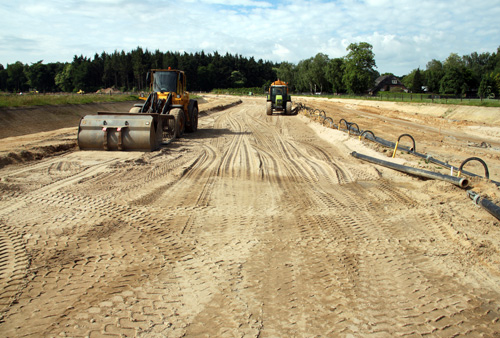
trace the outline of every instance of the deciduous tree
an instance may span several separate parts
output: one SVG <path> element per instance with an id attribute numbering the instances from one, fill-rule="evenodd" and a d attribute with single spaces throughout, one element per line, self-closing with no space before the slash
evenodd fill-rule
<path id="1" fill-rule="evenodd" d="M 282 62 L 276 71 L 277 75 L 278 78 L 283 81 L 289 83 L 289 86 L 292 91 L 296 89 L 297 87 L 295 78 L 297 73 L 297 68 L 294 64 L 287 62 Z"/>
<path id="2" fill-rule="evenodd" d="M 24 72 L 25 65 L 19 61 L 13 64 L 8 64 L 6 69 L 8 77 L 7 82 L 7 89 L 10 91 L 14 91 L 18 92 L 22 91 L 26 91 L 29 87 L 27 83 L 27 79 Z"/>
<path id="3" fill-rule="evenodd" d="M 376 64 L 373 51 L 372 50 L 372 45 L 366 42 L 361 42 L 359 43 L 352 43 L 345 49 L 349 52 L 345 58 L 344 67 L 343 82 L 348 92 L 352 94 L 360 94 L 366 92 L 373 84 Z"/>
<path id="4" fill-rule="evenodd" d="M 74 87 L 72 79 L 73 79 L 72 71 L 73 67 L 71 63 L 67 63 L 60 72 L 56 74 L 55 78 L 55 82 L 58 87 L 64 92 L 68 92 L 72 91 Z"/>
<path id="5" fill-rule="evenodd" d="M 343 83 L 343 78 L 344 70 L 343 72 L 344 66 L 344 58 L 333 58 L 335 59 L 330 59 L 326 67 L 326 72 L 325 76 L 329 83 L 334 93 L 340 93 L 345 92 L 345 87 Z"/>
<path id="6" fill-rule="evenodd" d="M 327 64 L 328 66 L 329 59 L 327 55 L 322 53 L 318 53 L 312 60 L 311 64 L 310 73 L 311 74 L 315 92 L 319 91 L 322 92 L 328 89 L 328 82 L 326 78 Z"/>
<path id="7" fill-rule="evenodd" d="M 446 60 L 443 66 L 444 74 L 440 82 L 440 93 L 444 94 L 463 95 L 469 90 L 472 78 L 472 72 L 466 68 L 463 61 L 456 53 L 452 53 Z"/>

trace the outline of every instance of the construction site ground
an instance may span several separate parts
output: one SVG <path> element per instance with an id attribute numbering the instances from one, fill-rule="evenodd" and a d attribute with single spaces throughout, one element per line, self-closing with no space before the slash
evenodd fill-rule
<path id="1" fill-rule="evenodd" d="M 101 110 L 128 111 L 130 103 L 0 110 L 0 337 L 422 337 L 491 337 L 500 336 L 500 223 L 496 218 L 470 201 L 465 190 L 443 180 L 423 179 L 354 158 L 353 152 L 449 175 L 451 171 L 399 150 L 392 160 L 393 150 L 325 126 L 305 114 L 265 116 L 265 98 L 204 95 L 200 100 L 199 130 L 152 152 L 79 151 L 76 140 L 79 117 Z M 412 134 L 418 151 L 457 166 L 468 157 L 479 157 L 487 163 L 491 179 L 500 181 L 500 108 L 487 108 L 292 97 L 293 102 L 322 110 L 337 123 L 342 118 L 394 143 L 401 134 Z M 471 178 L 472 190 L 498 204 L 498 188 L 493 182 Z M 467 163 L 466 170 L 483 176 L 485 169 L 475 161 Z M 410 146 L 409 139 L 402 139 L 400 144 Z"/>

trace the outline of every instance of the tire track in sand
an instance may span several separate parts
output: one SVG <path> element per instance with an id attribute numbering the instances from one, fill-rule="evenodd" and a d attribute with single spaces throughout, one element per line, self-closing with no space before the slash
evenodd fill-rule
<path id="1" fill-rule="evenodd" d="M 211 336 L 223 337 L 322 336 L 495 336 L 499 331 L 497 294 L 478 278 L 472 285 L 455 275 L 439 268 L 464 257 L 461 251 L 449 251 L 442 243 L 454 243 L 445 220 L 437 213 L 429 213 L 405 192 L 380 178 L 377 171 L 344 156 L 336 146 L 322 141 L 298 118 L 281 116 L 266 117 L 262 105 L 250 100 L 239 106 L 204 117 L 204 124 L 212 128 L 195 137 L 178 140 L 168 151 L 143 157 L 134 162 L 119 161 L 92 175 L 50 186 L 32 194 L 11 195 L 10 208 L 0 215 L 5 224 L 24 236 L 26 250 L 32 254 L 31 278 L 15 304 L 10 305 L 0 329 L 9 336 L 112 336 L 176 337 Z M 28 204 L 31 212 L 21 216 L 19 210 Z M 58 176 L 54 165 L 50 174 Z"/>

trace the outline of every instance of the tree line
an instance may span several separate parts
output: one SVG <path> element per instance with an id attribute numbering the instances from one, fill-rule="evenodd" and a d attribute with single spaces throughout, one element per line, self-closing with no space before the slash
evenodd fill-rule
<path id="1" fill-rule="evenodd" d="M 29 65 L 19 62 L 8 64 L 5 69 L 0 63 L 0 91 L 13 92 L 25 92 L 31 89 L 41 92 L 76 92 L 80 90 L 87 92 L 94 92 L 100 89 L 113 87 L 123 91 L 138 91 L 147 90 L 146 75 L 149 69 L 165 69 L 169 67 L 185 71 L 187 79 L 188 91 L 210 91 L 215 88 L 248 87 L 261 87 L 268 83 L 272 82 L 276 75 L 275 71 L 277 64 L 269 61 L 257 60 L 253 57 L 247 58 L 237 54 L 233 55 L 228 53 L 222 55 L 217 52 L 207 55 L 203 52 L 196 53 L 162 52 L 158 50 L 152 52 L 138 48 L 128 53 L 120 52 L 95 54 L 93 58 L 81 56 L 74 56 L 73 61 L 65 63 L 49 63 L 45 65 L 42 61 Z"/>
<path id="2" fill-rule="evenodd" d="M 363 93 L 372 87 L 375 81 L 380 75 L 374 68 L 376 67 L 375 58 L 372 45 L 364 42 L 350 44 L 347 48 L 348 53 L 345 57 L 330 59 L 327 54 L 319 53 L 314 57 L 300 61 L 297 65 L 287 62 L 282 62 L 277 70 L 277 74 L 280 79 L 289 83 L 293 92 L 324 93 L 353 93 L 358 94 Z"/>
<path id="3" fill-rule="evenodd" d="M 347 48 L 348 54 L 344 57 L 330 59 L 327 55 L 320 53 L 313 57 L 300 61 L 297 65 L 283 61 L 276 72 L 279 78 L 291 84 L 293 92 L 318 92 L 362 94 L 373 88 L 376 79 L 381 75 L 394 75 L 390 73 L 380 74 L 376 69 L 375 56 L 369 43 L 362 42 L 350 44 Z M 443 62 L 435 59 L 427 63 L 425 70 L 415 69 L 405 76 L 398 77 L 408 90 L 413 93 L 427 92 L 446 95 L 463 96 L 468 95 L 486 97 L 493 95 L 498 97 L 500 93 L 500 46 L 495 53 L 473 53 L 463 56 L 453 53 Z"/>
<path id="4" fill-rule="evenodd" d="M 476 95 L 483 98 L 492 96 L 498 97 L 500 93 L 500 47 L 498 47 L 496 53 L 480 53 L 474 52 L 469 55 L 460 56 L 452 52 L 444 62 L 434 59 L 428 62 L 425 70 L 415 69 L 407 75 L 402 78 L 402 82 L 413 92 L 421 93 L 423 88 L 432 93 L 447 94 L 457 96 L 472 96 Z"/>
<path id="5" fill-rule="evenodd" d="M 120 52 L 95 54 L 93 58 L 75 56 L 72 62 L 43 64 L 43 60 L 30 65 L 17 62 L 4 68 L 0 63 L 0 91 L 11 92 L 23 92 L 33 89 L 43 92 L 75 92 L 81 90 L 92 92 L 102 88 L 114 87 L 123 91 L 139 91 L 146 90 L 145 76 L 148 70 L 168 68 L 185 70 L 188 80 L 188 91 L 209 91 L 219 88 L 265 87 L 278 78 L 289 83 L 292 92 L 365 94 L 374 86 L 375 81 L 381 74 L 376 69 L 375 56 L 372 45 L 366 42 L 350 43 L 345 57 L 329 59 L 328 55 L 322 53 L 294 64 L 289 62 L 278 63 L 229 54 L 222 55 L 217 52 L 207 54 L 203 52 L 189 53 L 150 51 L 138 47 L 130 52 Z M 462 56 L 452 52 L 445 61 L 433 60 L 428 62 L 425 69 L 418 68 L 399 78 L 409 91 L 415 93 L 427 92 L 460 96 L 478 95 L 482 97 L 496 96 L 500 95 L 500 46 L 496 52 L 474 53 Z M 382 75 L 394 75 L 387 73 Z"/>

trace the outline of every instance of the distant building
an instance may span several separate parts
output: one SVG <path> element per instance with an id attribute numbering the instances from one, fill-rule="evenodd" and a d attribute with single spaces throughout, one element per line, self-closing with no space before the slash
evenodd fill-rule
<path id="1" fill-rule="evenodd" d="M 377 78 L 375 84 L 373 88 L 369 90 L 370 94 L 373 95 L 380 91 L 399 92 L 408 92 L 407 88 L 403 84 L 396 76 L 392 75 L 385 75 Z"/>

